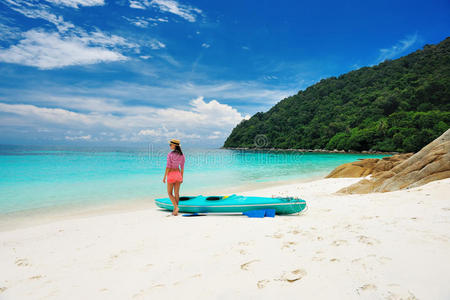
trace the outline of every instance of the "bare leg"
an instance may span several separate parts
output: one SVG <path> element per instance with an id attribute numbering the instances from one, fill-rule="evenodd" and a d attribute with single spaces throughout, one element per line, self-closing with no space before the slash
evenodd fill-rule
<path id="1" fill-rule="evenodd" d="M 175 182 L 174 185 L 174 189 L 175 199 L 178 206 L 179 200 L 179 192 L 181 184 L 181 182 Z"/>
<path id="2" fill-rule="evenodd" d="M 179 201 L 179 192 L 181 183 L 179 182 L 175 182 L 174 185 L 175 201 L 177 205 L 177 207 L 175 211 L 177 214 L 179 210 L 179 205 L 178 207 Z"/>
<path id="3" fill-rule="evenodd" d="M 167 183 L 167 191 L 170 199 L 172 203 L 174 208 L 172 213 L 173 215 L 177 215 L 178 209 L 178 205 L 173 194 L 172 193 L 174 185 L 173 183 Z"/>

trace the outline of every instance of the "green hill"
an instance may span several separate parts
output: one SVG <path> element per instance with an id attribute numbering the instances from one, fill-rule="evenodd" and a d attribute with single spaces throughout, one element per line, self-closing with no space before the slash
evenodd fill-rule
<path id="1" fill-rule="evenodd" d="M 324 79 L 293 96 L 283 99 L 265 113 L 259 112 L 238 124 L 224 143 L 224 147 L 243 147 L 252 148 L 262 146 L 266 148 L 294 149 L 365 150 L 411 152 L 417 151 L 447 130 L 450 124 L 450 36 L 437 45 L 425 45 L 423 49 L 395 60 L 387 60 L 376 66 L 363 68 L 335 77 Z"/>

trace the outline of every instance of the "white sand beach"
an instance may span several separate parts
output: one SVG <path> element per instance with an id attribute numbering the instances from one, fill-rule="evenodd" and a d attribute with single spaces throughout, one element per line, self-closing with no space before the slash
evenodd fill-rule
<path id="1" fill-rule="evenodd" d="M 151 207 L 136 211 L 120 212 L 94 216 L 83 216 L 0 232 L 0 299 L 275 299 L 450 299 L 450 196 L 450 179 L 435 181 L 421 187 L 401 191 L 360 195 L 338 195 L 334 192 L 359 180 L 355 179 L 324 179 L 247 191 L 243 195 L 268 196 L 277 195 L 301 197 L 307 201 L 310 209 L 299 215 L 259 219 L 236 216 L 171 217 L 169 213 Z"/>

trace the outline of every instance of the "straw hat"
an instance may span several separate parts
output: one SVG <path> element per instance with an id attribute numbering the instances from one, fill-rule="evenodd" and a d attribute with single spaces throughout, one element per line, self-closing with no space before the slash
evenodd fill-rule
<path id="1" fill-rule="evenodd" d="M 176 139 L 172 139 L 168 142 L 176 145 L 180 145 L 180 140 Z"/>

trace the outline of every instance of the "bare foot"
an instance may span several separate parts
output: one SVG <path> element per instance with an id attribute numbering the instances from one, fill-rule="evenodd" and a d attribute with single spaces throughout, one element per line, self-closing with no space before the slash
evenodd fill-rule
<path id="1" fill-rule="evenodd" d="M 177 207 L 179 206 L 175 207 L 172 213 L 175 217 L 176 216 L 178 215 L 179 207 Z"/>

